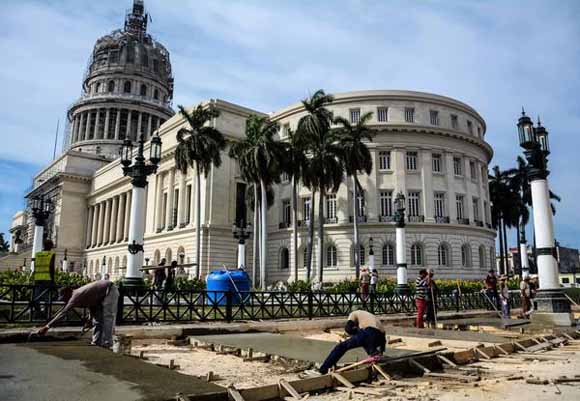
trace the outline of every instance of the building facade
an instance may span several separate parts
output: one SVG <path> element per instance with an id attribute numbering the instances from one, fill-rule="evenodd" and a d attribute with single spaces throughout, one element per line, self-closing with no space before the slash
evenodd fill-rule
<path id="1" fill-rule="evenodd" d="M 245 191 L 237 163 L 224 152 L 221 166 L 200 179 L 201 209 L 196 211 L 196 171 L 179 172 L 175 165 L 176 134 L 186 123 L 183 116 L 172 112 L 173 81 L 168 51 L 146 34 L 147 18 L 142 1 L 135 0 L 133 9 L 127 16 L 125 28 L 97 41 L 83 85 L 83 96 L 70 108 L 70 139 L 63 154 L 35 176 L 29 197 L 40 195 L 51 198 L 55 206 L 46 227 L 46 233 L 55 243 L 59 265 L 67 254 L 69 269 L 90 275 L 108 273 L 115 277 L 123 276 L 126 266 L 132 183 L 123 174 L 118 152 L 123 140 L 159 134 L 163 143 L 162 157 L 157 174 L 149 177 L 147 189 L 144 251 L 145 265 L 156 265 L 162 259 L 188 265 L 194 262 L 196 235 L 201 239 L 200 271 L 204 275 L 223 266 L 234 267 L 237 263 L 237 243 L 232 234 L 240 191 Z M 376 266 L 382 275 L 395 275 L 394 198 L 401 191 L 407 198 L 407 250 L 411 273 L 423 266 L 436 268 L 439 277 L 482 278 L 495 260 L 494 242 L 495 232 L 491 229 L 487 169 L 493 150 L 485 141 L 486 126 L 483 118 L 471 107 L 454 99 L 426 93 L 406 91 L 363 91 L 337 94 L 329 107 L 334 114 L 356 122 L 367 111 L 374 112 L 370 126 L 377 134 L 369 145 L 373 159 L 373 172 L 358 177 L 365 191 L 359 199 L 359 224 L 362 265 L 368 264 L 369 240 L 373 238 Z M 307 239 L 308 209 L 317 203 L 306 187 L 299 190 L 299 246 L 293 250 L 290 207 L 291 185 L 285 180 L 275 188 L 275 205 L 268 210 L 267 282 L 290 281 L 296 268 L 299 278 L 305 278 L 304 257 Z M 325 194 L 325 260 L 317 261 L 318 251 L 314 248 L 314 271 L 323 263 L 326 280 L 333 281 L 354 277 L 351 185 L 346 178 L 336 193 Z M 201 103 L 221 113 L 209 123 L 233 142 L 244 137 L 246 119 L 253 114 L 266 114 L 216 98 Z M 29 260 L 33 221 L 28 210 L 16 214 L 12 232 L 19 235 L 19 245 L 12 248 L 17 252 L 0 261 L 3 267 L 14 268 Z M 295 104 L 269 116 L 280 125 L 280 139 L 284 140 L 289 129 L 294 129 L 304 112 L 301 104 Z M 252 261 L 252 239 L 246 246 L 246 261 Z M 299 255 L 298 267 L 292 264 L 294 251 Z M 195 230 L 197 218 L 202 225 L 199 233 Z"/>

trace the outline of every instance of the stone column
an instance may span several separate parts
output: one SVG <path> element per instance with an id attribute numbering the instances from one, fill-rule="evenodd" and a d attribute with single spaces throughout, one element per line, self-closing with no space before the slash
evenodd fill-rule
<path id="1" fill-rule="evenodd" d="M 164 216 L 162 216 L 163 188 L 163 182 L 164 172 L 157 173 L 156 188 L 157 194 L 156 192 L 155 215 L 155 220 L 156 222 L 155 227 L 156 231 L 162 228 Z"/>
<path id="2" fill-rule="evenodd" d="M 103 230 L 104 224 L 105 210 L 105 206 L 104 202 L 102 202 L 98 205 L 100 205 L 99 210 L 99 218 L 98 235 L 98 239 L 97 243 L 99 246 L 102 245 L 103 241 Z"/>
<path id="3" fill-rule="evenodd" d="M 146 133 L 147 138 L 151 138 L 152 136 L 152 116 L 151 114 L 147 114 L 148 118 L 147 132 Z"/>
<path id="4" fill-rule="evenodd" d="M 177 224 L 179 228 L 184 221 L 185 211 L 186 213 L 185 203 L 186 197 L 185 199 L 186 186 L 185 182 L 186 178 L 186 174 L 180 171 L 179 190 L 178 206 L 177 217 Z"/>
<path id="5" fill-rule="evenodd" d="M 101 110 L 97 108 L 95 123 L 93 134 L 93 138 L 96 139 L 102 139 L 98 137 L 99 133 L 99 123 Z"/>
<path id="6" fill-rule="evenodd" d="M 136 137 L 137 139 L 140 137 L 142 128 L 142 119 L 143 113 L 139 112 L 137 112 L 137 132 Z"/>
<path id="7" fill-rule="evenodd" d="M 89 111 L 85 112 L 86 116 L 85 133 L 85 140 L 91 139 L 90 138 L 90 127 L 91 113 L 92 112 Z"/>
<path id="8" fill-rule="evenodd" d="M 116 242 L 121 242 L 124 237 L 124 226 L 125 222 L 124 220 L 125 212 L 126 194 L 121 194 L 118 198 L 117 222 L 116 233 Z"/>
<path id="9" fill-rule="evenodd" d="M 115 127 L 115 131 L 114 136 L 115 140 L 119 140 L 120 123 L 121 113 L 122 110 L 121 109 L 117 109 L 116 120 Z"/>
<path id="10" fill-rule="evenodd" d="M 108 139 L 109 130 L 110 118 L 110 110 L 108 107 L 106 110 L 105 124 L 103 137 L 105 138 L 103 139 Z"/>
<path id="11" fill-rule="evenodd" d="M 80 121 L 79 120 L 79 125 L 78 129 L 79 133 L 78 132 L 79 141 L 81 141 L 85 140 L 85 135 L 86 119 L 86 115 L 84 112 L 80 112 L 82 113 L 79 113 L 79 117 Z"/>
<path id="12" fill-rule="evenodd" d="M 166 215 L 165 220 L 167 229 L 169 230 L 173 229 L 172 220 L 173 211 L 174 191 L 175 170 L 173 167 L 169 172 L 168 193 L 168 197 Z"/>
<path id="13" fill-rule="evenodd" d="M 91 246 L 92 236 L 93 216 L 93 211 L 94 207 L 93 206 L 89 206 L 87 216 L 87 227 L 85 241 L 85 248 L 89 248 Z"/>
<path id="14" fill-rule="evenodd" d="M 97 242 L 98 227 L 99 219 L 99 215 L 100 205 L 97 204 L 93 206 L 93 217 L 92 222 L 93 222 L 92 226 L 91 245 L 89 246 L 93 247 L 96 246 Z"/>
<path id="15" fill-rule="evenodd" d="M 132 195 L 131 197 L 131 192 L 127 192 L 126 195 L 125 214 L 124 235 L 124 239 L 127 240 L 129 235 L 130 217 L 131 205 Z"/>
<path id="16" fill-rule="evenodd" d="M 132 111 L 133 110 L 128 110 L 128 117 L 127 122 L 126 133 L 125 138 L 127 139 L 128 138 L 133 140 L 135 138 L 130 138 L 131 129 Z"/>
<path id="17" fill-rule="evenodd" d="M 117 196 L 112 199 L 112 204 L 110 224 L 109 239 L 109 243 L 112 244 L 116 242 L 116 229 L 118 222 L 117 218 L 118 210 L 118 201 L 119 197 Z"/>
<path id="18" fill-rule="evenodd" d="M 111 216 L 111 199 L 109 199 L 105 201 L 105 217 L 103 229 L 103 244 L 107 244 L 109 241 L 110 224 Z"/>

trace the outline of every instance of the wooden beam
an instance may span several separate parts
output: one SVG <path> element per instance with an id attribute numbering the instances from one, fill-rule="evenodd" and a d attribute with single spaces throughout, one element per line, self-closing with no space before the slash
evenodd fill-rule
<path id="1" fill-rule="evenodd" d="M 455 367 L 453 368 L 457 367 L 457 364 L 456 364 L 444 356 L 442 355 L 437 355 L 437 356 L 443 363 L 449 365 L 447 366 Z"/>
<path id="2" fill-rule="evenodd" d="M 382 391 L 369 388 L 361 387 L 352 387 L 354 388 L 338 386 L 340 387 L 336 387 L 336 390 L 346 392 L 351 392 L 366 395 L 380 396 L 384 396 L 386 391 Z"/>
<path id="3" fill-rule="evenodd" d="M 514 343 L 516 347 L 520 349 L 525 352 L 529 352 L 527 351 L 529 350 L 520 343 L 516 341 Z"/>
<path id="4" fill-rule="evenodd" d="M 291 397 L 297 400 L 302 400 L 302 396 L 285 380 L 284 379 L 280 379 L 279 381 L 279 385 L 283 388 L 289 393 Z"/>
<path id="5" fill-rule="evenodd" d="M 476 347 L 474 349 L 476 352 L 477 353 L 485 358 L 485 359 L 490 360 L 492 359 L 491 356 L 490 356 L 482 350 Z"/>
<path id="6" fill-rule="evenodd" d="M 424 366 L 419 363 L 413 359 L 409 359 L 409 363 L 414 366 L 418 368 L 424 372 L 425 373 L 431 373 L 431 371 Z"/>
<path id="7" fill-rule="evenodd" d="M 332 377 L 345 386 L 349 388 L 354 388 L 355 386 L 343 376 L 339 373 L 335 372 L 332 372 L 331 375 Z"/>
<path id="8" fill-rule="evenodd" d="M 235 401 L 245 401 L 244 397 L 242 396 L 238 390 L 233 387 L 231 387 L 227 389 L 229 396 Z"/>
<path id="9" fill-rule="evenodd" d="M 500 353 L 504 355 L 509 355 L 509 353 L 502 348 L 501 345 L 494 345 L 494 348 L 498 350 L 499 350 Z"/>
<path id="10" fill-rule="evenodd" d="M 373 364 L 372 367 L 375 371 L 381 375 L 384 379 L 388 380 L 392 380 L 392 377 L 387 373 L 385 371 L 381 366 L 377 364 Z"/>

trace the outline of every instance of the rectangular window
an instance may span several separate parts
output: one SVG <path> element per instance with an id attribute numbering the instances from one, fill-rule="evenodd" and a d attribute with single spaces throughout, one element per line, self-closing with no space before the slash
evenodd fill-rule
<path id="1" fill-rule="evenodd" d="M 327 219 L 335 219 L 336 217 L 336 194 L 328 194 L 326 197 L 326 215 Z"/>
<path id="2" fill-rule="evenodd" d="M 408 215 L 411 216 L 419 216 L 420 214 L 420 192 L 418 191 L 410 191 L 412 192 L 408 192 Z"/>
<path id="3" fill-rule="evenodd" d="M 432 154 L 432 171 L 437 173 L 441 173 L 442 171 L 441 165 L 442 163 L 442 158 L 441 154 Z"/>
<path id="4" fill-rule="evenodd" d="M 413 123 L 414 121 L 414 108 L 406 107 L 405 110 L 405 121 L 408 122 Z"/>
<path id="5" fill-rule="evenodd" d="M 157 59 L 153 59 L 153 68 L 154 72 L 159 72 L 159 60 Z"/>
<path id="6" fill-rule="evenodd" d="M 473 134 L 473 125 L 471 121 L 469 120 L 467 120 L 467 128 L 469 133 L 472 134 Z"/>
<path id="7" fill-rule="evenodd" d="M 406 155 L 406 169 L 410 171 L 416 171 L 417 169 L 417 161 L 418 153 L 416 152 L 407 152 Z"/>
<path id="8" fill-rule="evenodd" d="M 311 219 L 310 218 L 311 198 L 309 197 L 303 199 L 303 209 L 302 207 L 303 213 L 303 219 L 306 223 L 307 222 Z"/>
<path id="9" fill-rule="evenodd" d="M 378 107 L 377 110 L 377 118 L 379 122 L 387 122 L 388 120 L 388 108 L 386 107 Z"/>
<path id="10" fill-rule="evenodd" d="M 430 110 L 430 121 L 431 125 L 439 126 L 439 112 L 435 110 Z"/>
<path id="11" fill-rule="evenodd" d="M 354 124 L 360 122 L 360 109 L 350 109 L 350 122 Z"/>
<path id="12" fill-rule="evenodd" d="M 453 114 L 450 115 L 451 122 L 451 126 L 453 129 L 457 129 L 458 127 L 458 116 Z"/>
<path id="13" fill-rule="evenodd" d="M 190 183 L 188 186 L 187 184 L 186 195 L 186 222 L 188 225 L 191 221 L 191 211 L 192 191 L 192 186 Z"/>
<path id="14" fill-rule="evenodd" d="M 477 129 L 477 133 L 479 138 L 481 138 L 481 127 L 478 126 Z"/>
<path id="15" fill-rule="evenodd" d="M 484 211 L 483 212 L 485 220 L 486 225 L 487 224 L 489 223 L 488 214 L 488 210 L 487 201 L 484 201 L 483 204 Z"/>
<path id="16" fill-rule="evenodd" d="M 389 151 L 380 151 L 379 154 L 379 170 L 391 170 L 391 152 Z"/>
<path id="17" fill-rule="evenodd" d="M 119 62 L 119 52 L 118 50 L 114 50 L 109 53 L 109 63 L 113 63 L 115 64 Z"/>
<path id="18" fill-rule="evenodd" d="M 458 157 L 454 157 L 453 159 L 454 169 L 454 174 L 457 176 L 461 176 L 463 175 L 462 168 L 462 159 Z"/>
<path id="19" fill-rule="evenodd" d="M 477 180 L 477 172 L 476 165 L 474 161 L 470 161 L 470 176 L 472 180 Z"/>
<path id="20" fill-rule="evenodd" d="M 480 221 L 479 205 L 479 201 L 477 198 L 473 198 L 472 200 L 473 206 L 473 219 L 476 221 Z"/>
<path id="21" fill-rule="evenodd" d="M 178 215 L 179 203 L 179 189 L 175 189 L 174 192 L 173 204 L 172 217 L 172 227 L 176 227 L 178 223 L 177 219 Z"/>
<path id="22" fill-rule="evenodd" d="M 465 218 L 464 207 L 464 196 L 462 195 L 456 195 L 456 205 L 457 215 L 457 219 L 463 219 Z"/>
<path id="23" fill-rule="evenodd" d="M 392 191 L 381 191 L 379 196 L 380 202 L 380 215 L 383 216 L 392 216 L 393 214 L 392 197 Z"/>
<path id="24" fill-rule="evenodd" d="M 282 128 L 282 136 L 283 138 L 287 138 L 289 136 L 290 128 L 290 124 L 286 123 L 288 124 L 284 124 Z"/>
<path id="25" fill-rule="evenodd" d="M 434 195 L 434 216 L 437 217 L 444 217 L 446 216 L 445 207 L 445 193 L 440 192 L 436 192 Z"/>
<path id="26" fill-rule="evenodd" d="M 357 200 L 358 206 L 357 204 L 358 212 L 358 217 L 362 217 L 366 215 L 365 204 L 365 199 L 364 194 L 358 194 L 358 198 Z"/>
<path id="27" fill-rule="evenodd" d="M 290 200 L 286 199 L 282 201 L 282 222 L 288 225 L 289 224 L 291 223 L 291 207 Z"/>

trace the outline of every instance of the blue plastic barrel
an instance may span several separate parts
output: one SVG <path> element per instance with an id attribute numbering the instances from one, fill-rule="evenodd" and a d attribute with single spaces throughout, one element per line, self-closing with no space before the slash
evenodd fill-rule
<path id="1" fill-rule="evenodd" d="M 249 274 L 242 270 L 234 270 L 230 271 L 226 270 L 212 271 L 207 277 L 207 296 L 210 304 L 225 305 L 226 303 L 226 293 L 231 291 L 233 304 L 239 304 L 241 300 L 240 293 L 249 292 L 251 287 Z"/>

